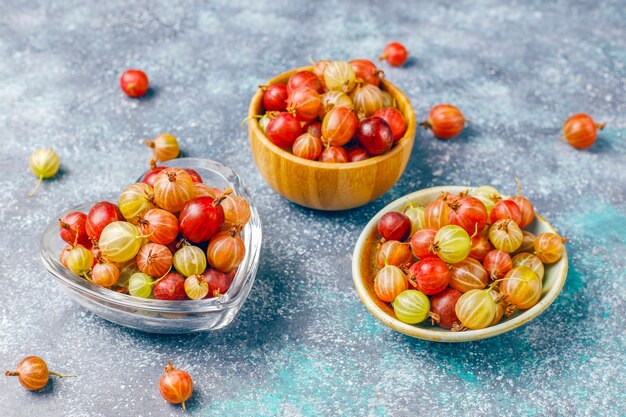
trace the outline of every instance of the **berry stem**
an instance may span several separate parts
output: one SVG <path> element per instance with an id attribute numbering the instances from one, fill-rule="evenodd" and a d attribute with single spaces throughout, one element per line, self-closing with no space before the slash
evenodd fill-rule
<path id="1" fill-rule="evenodd" d="M 55 376 L 59 378 L 69 378 L 76 377 L 76 375 L 62 374 L 61 374 L 54 372 L 49 372 L 49 374 Z"/>
<path id="2" fill-rule="evenodd" d="M 6 376 L 19 376 L 20 374 L 19 372 L 15 371 L 8 371 L 8 369 L 5 373 Z"/>
<path id="3" fill-rule="evenodd" d="M 431 129 L 432 128 L 432 124 L 428 121 L 424 121 L 420 123 L 419 124 L 419 125 L 425 128 Z"/>
<path id="4" fill-rule="evenodd" d="M 596 128 L 599 130 L 603 130 L 606 124 L 607 123 L 595 123 Z"/>
<path id="5" fill-rule="evenodd" d="M 43 179 L 43 176 L 39 176 L 38 180 L 35 186 L 28 194 L 29 197 L 31 197 L 37 190 L 41 184 Z"/>

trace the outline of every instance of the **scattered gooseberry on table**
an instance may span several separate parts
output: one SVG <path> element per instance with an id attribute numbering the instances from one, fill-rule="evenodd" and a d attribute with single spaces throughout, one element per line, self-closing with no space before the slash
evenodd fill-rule
<path id="1" fill-rule="evenodd" d="M 409 55 L 407 49 L 401 43 L 397 42 L 392 42 L 385 46 L 382 54 L 379 59 L 387 61 L 390 65 L 395 66 L 402 66 L 407 60 Z"/>
<path id="2" fill-rule="evenodd" d="M 159 391 L 163 398 L 168 402 L 174 404 L 181 404 L 183 409 L 186 410 L 186 401 L 192 396 L 193 390 L 193 383 L 189 374 L 182 370 L 175 368 L 171 361 L 164 367 L 164 372 L 159 381 Z"/>
<path id="3" fill-rule="evenodd" d="M 73 377 L 73 375 L 65 375 L 49 371 L 47 364 L 42 358 L 35 356 L 28 356 L 20 360 L 14 371 L 6 371 L 5 376 L 17 376 L 21 385 L 26 389 L 32 391 L 36 391 L 45 387 L 49 380 L 50 375 L 55 376 L 60 378 Z"/>
<path id="4" fill-rule="evenodd" d="M 440 139 L 450 139 L 456 137 L 463 131 L 465 124 L 464 116 L 458 108 L 449 104 L 439 104 L 432 108 L 429 113 L 428 120 L 421 123 L 421 125 L 432 130 L 434 136 Z"/>
<path id="5" fill-rule="evenodd" d="M 180 154 L 179 143 L 175 136 L 169 133 L 162 133 L 152 140 L 146 140 L 146 145 L 152 149 L 156 161 L 160 161 L 162 162 L 177 158 Z"/>
<path id="6" fill-rule="evenodd" d="M 60 160 L 58 155 L 52 148 L 41 148 L 43 149 L 38 149 L 32 152 L 29 158 L 29 167 L 32 172 L 38 179 L 38 180 L 34 188 L 29 192 L 29 196 L 32 196 L 41 184 L 42 180 L 54 177 L 57 173 L 60 167 Z"/>
<path id="7" fill-rule="evenodd" d="M 134 98 L 140 97 L 144 96 L 147 92 L 149 88 L 149 81 L 147 75 L 142 71 L 138 69 L 129 69 L 122 74 L 120 78 L 120 86 L 123 92 L 128 96 Z"/>
<path id="8" fill-rule="evenodd" d="M 563 136 L 568 143 L 575 148 L 580 149 L 584 149 L 588 148 L 594 144 L 597 138 L 597 130 L 601 130 L 605 127 L 605 123 L 596 123 L 591 117 L 586 114 L 575 114 L 566 120 L 563 126 Z"/>

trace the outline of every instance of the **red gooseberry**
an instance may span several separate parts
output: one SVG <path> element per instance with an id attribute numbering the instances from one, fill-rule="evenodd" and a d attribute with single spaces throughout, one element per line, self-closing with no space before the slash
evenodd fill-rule
<path id="1" fill-rule="evenodd" d="M 86 227 L 87 215 L 81 212 L 71 212 L 62 219 L 59 219 L 59 232 L 62 239 L 69 244 L 72 245 L 78 244 L 89 248 L 93 245 L 87 232 Z"/>
<path id="2" fill-rule="evenodd" d="M 393 211 L 385 214 L 380 218 L 377 225 L 377 229 L 380 235 L 386 240 L 390 240 L 405 241 L 409 236 L 411 229 L 411 223 L 409 218 L 404 213 Z"/>
<path id="3" fill-rule="evenodd" d="M 383 53 L 379 59 L 381 60 L 386 60 L 390 65 L 395 66 L 402 66 L 406 61 L 408 57 L 408 52 L 406 48 L 400 43 L 396 42 L 391 42 L 384 48 Z"/>
<path id="4" fill-rule="evenodd" d="M 46 386 L 51 375 L 61 378 L 68 377 L 73 377 L 73 375 L 64 375 L 49 371 L 46 363 L 42 358 L 34 356 L 27 356 L 20 361 L 14 371 L 6 371 L 5 376 L 17 376 L 21 385 L 26 389 L 32 391 L 40 390 Z"/>
<path id="5" fill-rule="evenodd" d="M 483 261 L 483 265 L 485 269 L 489 274 L 492 279 L 499 279 L 505 276 L 508 271 L 512 269 L 512 260 L 509 254 L 500 250 L 491 250 L 485 257 Z"/>
<path id="6" fill-rule="evenodd" d="M 299 120 L 293 115 L 287 112 L 281 112 L 272 119 L 270 121 L 267 126 L 265 133 L 269 140 L 277 146 L 283 148 L 287 148 L 291 147 L 297 138 L 302 132 L 302 127 Z"/>
<path id="7" fill-rule="evenodd" d="M 422 260 L 414 264 L 409 268 L 408 279 L 410 284 L 417 289 L 427 295 L 431 295 L 436 294 L 442 291 L 448 286 L 450 279 L 450 275 L 448 265 L 439 258 L 430 257 Z"/>
<path id="8" fill-rule="evenodd" d="M 447 203 L 450 208 L 448 216 L 449 216 L 448 222 L 453 225 L 457 225 L 461 227 L 471 236 L 475 233 L 480 232 L 484 229 L 487 223 L 488 217 L 487 211 L 483 203 L 475 197 L 467 196 L 452 199 Z"/>
<path id="9" fill-rule="evenodd" d="M 183 168 L 183 170 L 187 172 L 190 176 L 192 180 L 193 183 L 203 183 L 203 179 L 202 178 L 198 172 L 190 168 Z"/>
<path id="10" fill-rule="evenodd" d="M 185 402 L 190 398 L 193 392 L 193 383 L 190 375 L 186 372 L 175 368 L 170 360 L 164 369 L 164 373 L 159 380 L 159 390 L 163 398 L 167 401 L 173 404 L 181 404 L 183 409 L 186 410 Z"/>
<path id="11" fill-rule="evenodd" d="M 147 75 L 143 71 L 136 69 L 130 69 L 123 73 L 120 79 L 120 86 L 122 90 L 127 96 L 135 98 L 140 97 L 146 94 L 149 88 L 149 83 Z"/>
<path id="12" fill-rule="evenodd" d="M 122 215 L 117 205 L 109 202 L 104 201 L 95 204 L 90 210 L 87 215 L 85 225 L 86 231 L 89 237 L 96 240 L 99 239 L 102 230 L 111 222 L 123 220 Z"/>
<path id="13" fill-rule="evenodd" d="M 379 117 L 383 119 L 389 126 L 391 130 L 394 142 L 395 143 L 399 141 L 404 135 L 407 129 L 407 125 L 403 115 L 398 109 L 390 107 L 386 107 L 378 110 L 373 114 L 373 117 Z"/>
<path id="14" fill-rule="evenodd" d="M 142 182 L 149 185 L 153 188 L 157 175 L 163 170 L 167 168 L 164 166 L 157 166 L 155 160 L 151 158 L 150 162 L 151 168 L 142 178 L 140 182 Z"/>
<path id="15" fill-rule="evenodd" d="M 348 155 L 345 149 L 339 146 L 330 146 L 325 149 L 322 152 L 319 159 L 320 162 L 335 163 L 345 163 L 349 162 Z"/>
<path id="16" fill-rule="evenodd" d="M 230 194 L 229 190 L 216 199 L 209 197 L 199 197 L 192 200 L 184 207 L 179 216 L 180 226 L 180 231 L 185 238 L 190 241 L 196 243 L 207 241 L 220 230 L 225 220 L 224 211 L 221 204 L 225 197 Z"/>
<path id="17" fill-rule="evenodd" d="M 142 233 L 152 242 L 164 245 L 168 245 L 176 239 L 179 231 L 179 225 L 177 217 L 173 214 L 165 210 L 156 208 L 151 209 L 138 219 L 138 225 Z"/>
<path id="18" fill-rule="evenodd" d="M 510 200 L 502 200 L 494 205 L 491 212 L 490 217 L 491 223 L 495 223 L 499 220 L 506 219 L 510 219 L 519 225 L 522 220 L 522 216 L 521 211 L 518 206 L 514 201 Z"/>
<path id="19" fill-rule="evenodd" d="M 585 149 L 593 145 L 597 138 L 597 130 L 602 130 L 606 123 L 595 123 L 591 117 L 585 114 L 575 114 L 566 120 L 563 126 L 563 136 L 568 143 L 575 148 L 580 149 Z"/>
<path id="20" fill-rule="evenodd" d="M 446 288 L 445 290 L 431 297 L 431 312 L 439 316 L 439 321 L 436 323 L 441 327 L 450 330 L 453 326 L 455 322 L 458 322 L 458 318 L 455 311 L 455 307 L 458 300 L 462 294 L 460 291 L 450 288 Z"/>
<path id="21" fill-rule="evenodd" d="M 356 162 L 368 159 L 369 157 L 366 150 L 358 146 L 353 146 L 347 149 L 348 157 L 350 162 Z"/>
<path id="22" fill-rule="evenodd" d="M 289 93 L 291 93 L 299 89 L 304 88 L 310 88 L 314 90 L 318 93 L 322 93 L 324 88 L 319 78 L 313 72 L 309 71 L 299 71 L 290 76 L 287 85 L 287 89 Z"/>
<path id="23" fill-rule="evenodd" d="M 427 228 L 438 229 L 449 224 L 449 213 L 450 209 L 447 200 L 448 194 L 442 194 L 442 195 L 427 205 L 424 210 L 424 214 L 425 224 Z"/>
<path id="24" fill-rule="evenodd" d="M 429 128 L 433 131 L 434 136 L 440 139 L 449 139 L 458 135 L 463 131 L 465 123 L 464 117 L 460 110 L 454 106 L 449 104 L 440 104 L 435 106 L 430 110 L 428 120 L 420 124 L 423 126 Z"/>
<path id="25" fill-rule="evenodd" d="M 390 150 L 394 142 L 392 132 L 389 126 L 385 120 L 379 117 L 370 117 L 363 120 L 358 124 L 356 132 L 356 138 L 359 144 L 371 155 L 380 155 L 385 153 Z"/>
<path id="26" fill-rule="evenodd" d="M 394 240 L 390 240 L 383 243 L 378 249 L 376 259 L 377 265 L 381 268 L 387 265 L 403 266 L 412 262 L 413 256 L 407 244 Z"/>
<path id="27" fill-rule="evenodd" d="M 136 258 L 136 264 L 140 271 L 152 277 L 158 278 L 163 276 L 171 270 L 173 258 L 172 252 L 165 245 L 153 243 L 147 243 L 141 247 Z"/>
<path id="28" fill-rule="evenodd" d="M 156 282 L 153 288 L 153 294 L 155 299 L 162 300 L 182 300 L 186 298 L 186 293 L 184 287 L 185 280 L 182 275 L 175 272 L 171 272 Z"/>
<path id="29" fill-rule="evenodd" d="M 236 269 L 241 263 L 245 256 L 245 245 L 243 239 L 238 235 L 240 227 L 234 227 L 231 230 L 219 233 L 212 237 L 207 249 L 207 259 L 211 267 L 221 272 L 228 273 Z"/>
<path id="30" fill-rule="evenodd" d="M 306 133 L 312 134 L 314 136 L 318 138 L 321 138 L 321 122 L 317 121 L 312 121 L 306 125 L 304 129 Z"/>
<path id="31" fill-rule="evenodd" d="M 286 84 L 275 84 L 270 86 L 260 86 L 261 90 L 263 91 L 263 95 L 262 99 L 263 105 L 266 111 L 275 111 L 282 112 L 286 110 L 287 106 L 287 101 L 289 93 Z"/>
<path id="32" fill-rule="evenodd" d="M 286 111 L 294 115 L 298 120 L 306 122 L 314 120 L 318 115 L 321 104 L 321 100 L 319 94 L 314 89 L 303 87 L 291 91 L 288 98 L 288 105 Z"/>
<path id="33" fill-rule="evenodd" d="M 378 69 L 375 64 L 371 61 L 366 59 L 354 59 L 349 62 L 355 73 L 357 78 L 359 78 L 365 83 L 373 85 L 378 87 L 381 81 L 384 76 L 384 72 Z"/>
<path id="34" fill-rule="evenodd" d="M 226 293 L 230 287 L 232 283 L 234 275 L 230 274 L 226 274 L 222 272 L 216 270 L 212 268 L 207 268 L 201 275 L 203 276 L 209 287 L 209 291 L 207 295 L 207 298 L 217 297 Z"/>
<path id="35" fill-rule="evenodd" d="M 438 257 L 434 251 L 434 240 L 437 233 L 437 229 L 428 228 L 417 230 L 411 239 L 410 244 L 412 252 L 417 258 L 422 259 L 429 257 Z"/>
<path id="36" fill-rule="evenodd" d="M 294 143 L 292 148 L 293 154 L 301 158 L 312 160 L 317 160 L 322 152 L 323 148 L 321 140 L 316 136 L 312 134 L 307 132 L 299 136 Z"/>
<path id="37" fill-rule="evenodd" d="M 333 107 L 325 116 L 323 120 L 321 129 L 322 141 L 332 146 L 342 146 L 349 142 L 352 138 L 357 128 L 357 119 L 354 113 L 349 108 L 339 106 L 341 107 Z"/>
<path id="38" fill-rule="evenodd" d="M 475 235 L 471 238 L 471 248 L 470 253 L 468 256 L 482 262 L 486 256 L 493 248 L 487 237 L 479 233 Z"/>

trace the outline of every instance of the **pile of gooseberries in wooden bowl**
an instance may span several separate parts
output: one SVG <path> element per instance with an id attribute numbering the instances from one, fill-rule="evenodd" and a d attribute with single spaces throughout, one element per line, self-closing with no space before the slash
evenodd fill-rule
<path id="1" fill-rule="evenodd" d="M 289 200 L 307 207 L 324 210 L 341 210 L 361 206 L 379 197 L 395 184 L 405 169 L 412 149 L 416 127 L 414 111 L 408 99 L 398 88 L 383 78 L 383 73 L 370 60 L 356 59 L 351 61 L 319 61 L 314 66 L 299 68 L 279 75 L 261 87 L 251 102 L 248 116 L 250 143 L 258 169 L 273 189 Z"/>
<path id="2" fill-rule="evenodd" d="M 227 167 L 213 161 L 191 158 L 170 160 L 161 166 L 153 166 L 134 183 L 127 186 L 116 199 L 83 204 L 65 212 L 49 224 L 42 239 L 42 258 L 46 267 L 64 286 L 76 301 L 108 320 L 130 327 L 152 332 L 175 333 L 221 328 L 232 320 L 246 298 L 253 282 L 257 267 L 261 240 L 259 219 L 248 192 L 237 175 Z"/>
<path id="3" fill-rule="evenodd" d="M 511 330 L 538 316 L 555 300 L 565 282 L 567 271 L 567 257 L 564 241 L 544 218 L 535 213 L 533 204 L 522 194 L 506 197 L 489 185 L 476 188 L 450 186 L 425 189 L 398 199 L 379 212 L 369 223 L 361 234 L 353 253 L 353 277 L 356 289 L 367 309 L 389 327 L 411 336 L 432 341 L 455 342 L 476 340 L 494 336 Z"/>

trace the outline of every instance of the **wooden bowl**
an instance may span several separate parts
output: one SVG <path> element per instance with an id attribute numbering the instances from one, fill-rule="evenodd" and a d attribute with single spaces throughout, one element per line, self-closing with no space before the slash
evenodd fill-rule
<path id="1" fill-rule="evenodd" d="M 432 325 L 428 321 L 417 325 L 406 324 L 397 319 L 390 304 L 380 301 L 374 291 L 373 284 L 375 273 L 378 269 L 375 265 L 376 246 L 378 237 L 377 230 L 377 224 L 381 216 L 390 211 L 401 211 L 411 202 L 415 204 L 424 206 L 435 199 L 443 192 L 458 193 L 469 188 L 461 186 L 448 186 L 424 189 L 405 196 L 391 203 L 374 216 L 367 225 L 361 234 L 354 250 L 352 268 L 354 284 L 357 292 L 368 310 L 377 318 L 392 329 L 413 337 L 438 342 L 463 342 L 489 338 L 513 330 L 540 315 L 558 296 L 566 280 L 568 265 L 567 253 L 565 252 L 561 260 L 551 265 L 545 265 L 545 271 L 541 298 L 537 304 L 528 310 L 518 310 L 510 317 L 504 317 L 500 323 L 480 330 L 468 330 L 460 332 L 454 332 Z M 548 222 L 537 214 L 534 222 L 525 229 L 535 234 L 546 232 L 557 233 Z"/>
<path id="2" fill-rule="evenodd" d="M 402 112 L 407 123 L 407 130 L 404 136 L 388 153 L 362 161 L 349 163 L 327 163 L 302 159 L 275 145 L 264 135 L 255 116 L 263 113 L 261 89 L 252 99 L 249 109 L 249 134 L 253 155 L 258 169 L 272 188 L 286 199 L 306 207 L 323 210 L 340 210 L 349 209 L 364 205 L 380 197 L 394 185 L 403 173 L 410 157 L 415 136 L 416 124 L 414 111 L 407 97 L 396 87 L 388 81 L 382 80 L 382 88 L 391 94 L 396 101 L 398 109 Z M 269 81 L 267 84 L 285 83 L 294 72 L 313 69 L 310 67 L 302 67 L 282 74 Z"/>

